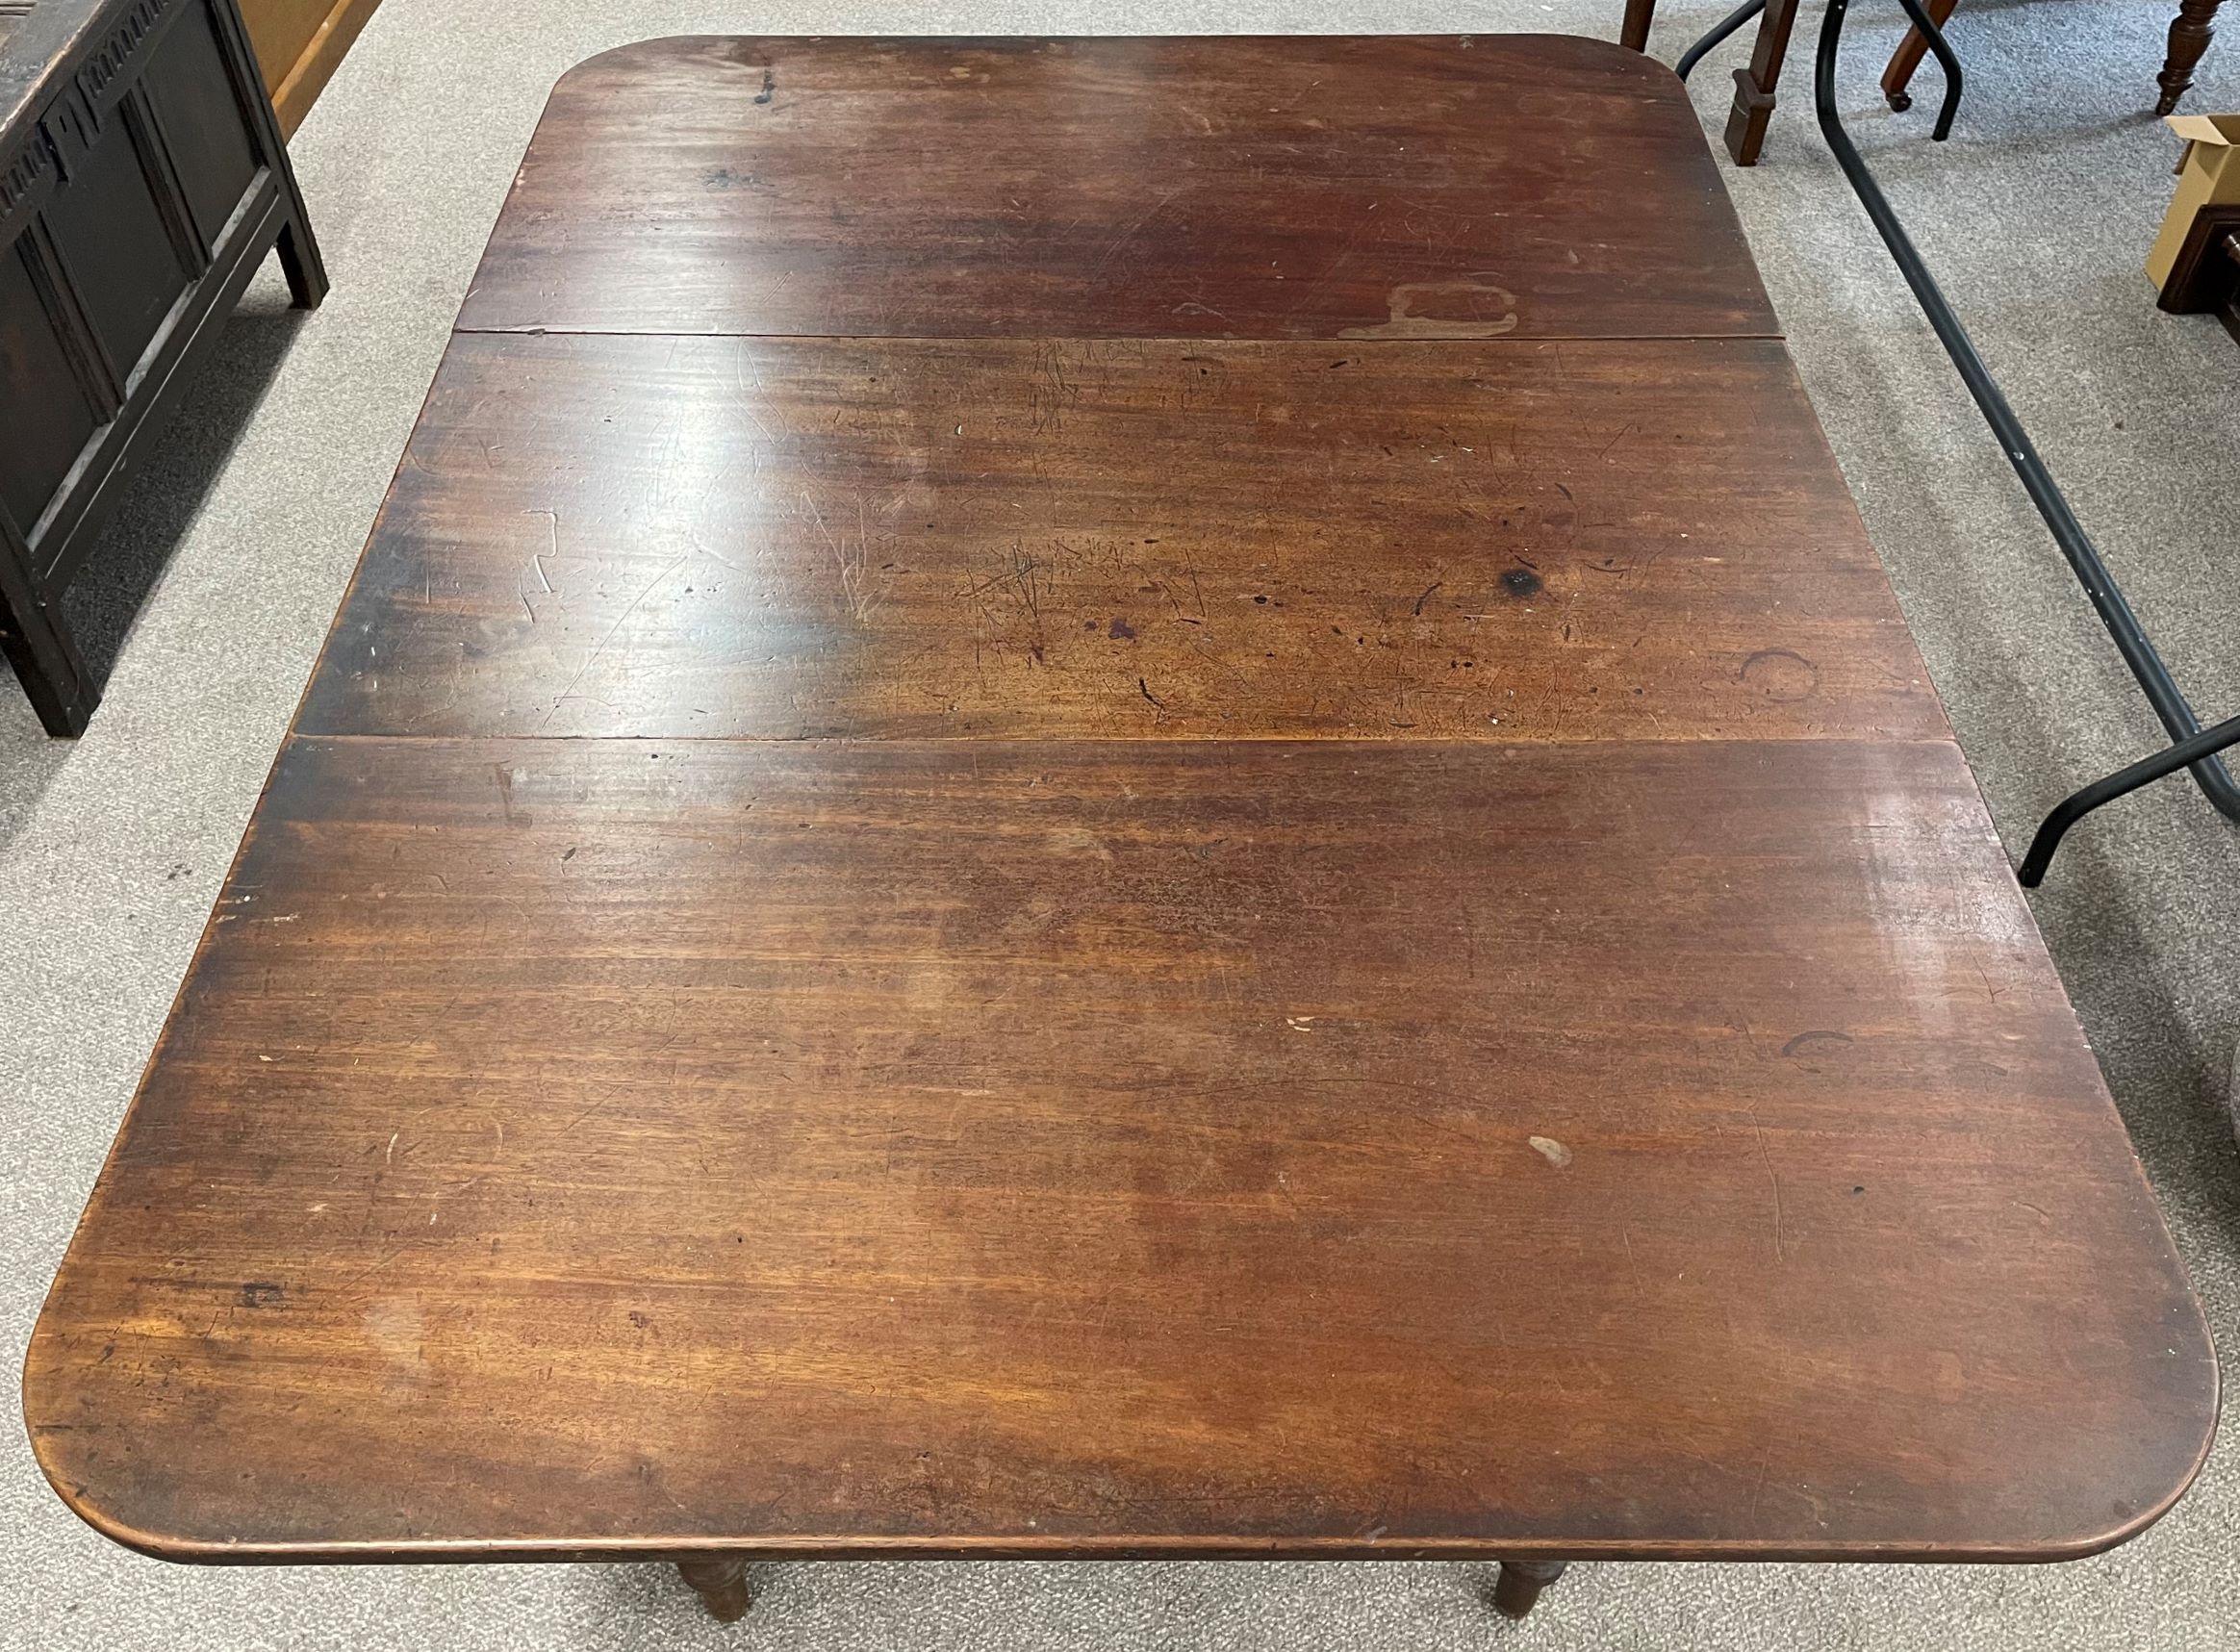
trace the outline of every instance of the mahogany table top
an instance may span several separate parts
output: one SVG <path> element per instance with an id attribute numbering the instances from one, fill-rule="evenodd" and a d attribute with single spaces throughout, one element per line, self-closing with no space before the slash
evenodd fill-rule
<path id="1" fill-rule="evenodd" d="M 1476 39 L 666 40 L 595 58 L 554 90 L 332 637 L 32 1343 L 24 1402 L 39 1461 L 72 1507 L 122 1542 L 189 1560 L 920 1554 L 2061 1559 L 2121 1541 L 2176 1500 L 2207 1448 L 2218 1373 L 2199 1307 L 1787 355 L 1691 110 L 1665 69 L 1593 41 Z"/>

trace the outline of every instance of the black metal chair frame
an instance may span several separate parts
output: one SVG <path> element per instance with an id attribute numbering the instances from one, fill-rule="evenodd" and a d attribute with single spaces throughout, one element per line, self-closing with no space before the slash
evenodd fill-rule
<path id="1" fill-rule="evenodd" d="M 1840 118 L 1835 96 L 1836 66 L 1849 0 L 1828 0 L 1816 53 L 1815 100 L 1818 122 L 1832 153 L 2149 702 L 2175 744 L 2072 794 L 2049 813 L 2034 837 L 2017 875 L 2024 887 L 2038 887 L 2065 833 L 2086 813 L 2181 769 L 2190 769 L 2202 792 L 2224 817 L 2240 823 L 2240 786 L 2217 753 L 2240 742 L 2240 716 L 2205 728 L 2169 672 L 1914 245 Z M 1948 137 L 1964 85 L 1961 64 L 1920 0 L 1898 1 L 1945 72 L 1945 93 L 1931 136 L 1937 141 Z M 1684 52 L 1675 68 L 1684 80 L 1704 56 L 1761 12 L 1767 0 L 1747 0 Z"/>

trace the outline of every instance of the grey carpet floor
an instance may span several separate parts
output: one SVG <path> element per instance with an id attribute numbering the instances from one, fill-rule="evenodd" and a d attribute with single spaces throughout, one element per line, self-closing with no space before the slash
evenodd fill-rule
<path id="1" fill-rule="evenodd" d="M 584 55 L 630 39 L 678 32 L 860 33 L 1561 30 L 1613 36 L 1620 0 L 1246 0 L 1224 11 L 1140 0 L 1095 6 L 1054 0 L 774 0 L 767 6 L 529 0 L 499 8 L 387 0 L 294 145 L 337 287 L 323 311 L 299 319 L 267 270 L 106 540 L 72 609 L 115 674 L 89 734 L 74 747 L 46 743 L 9 684 L 0 710 L 0 1369 L 11 1398 L 37 1307 L 151 1046 L 413 419 L 489 227 L 551 80 Z M 199 1571 L 140 1560 L 83 1530 L 42 1484 L 13 1421 L 0 1428 L 0 1647 L 770 1647 L 1642 1648 L 2240 1647 L 2240 1438 L 2224 1442 L 2187 1501 L 2140 1539 L 2101 1559 L 2053 1568 L 1608 1565 L 1577 1571 L 1521 1631 L 1489 1616 L 1479 1568 L 1430 1564 L 796 1564 L 760 1568 L 752 1618 L 721 1630 L 656 1566 Z M 2205 713 L 2240 711 L 2238 351 L 2211 320 L 2158 316 L 2139 267 L 2169 189 L 2176 143 L 2147 114 L 2171 6 L 2089 0 L 1970 0 L 1954 31 L 1973 78 L 1954 140 L 1927 144 L 1927 106 L 1892 117 L 1871 84 L 1897 33 L 1892 0 L 1866 0 L 1854 25 L 1845 106 L 2014 399 Z M 1812 131 L 1799 63 L 1762 167 L 1729 178 L 1804 376 L 2011 848 L 2057 796 L 2159 743 L 2151 723 Z M 2240 1011 L 2240 843 L 2179 780 L 2124 802 L 2081 829 L 2035 907 L 2226 1349 L 2240 1349 L 2240 1162 L 2223 1108 Z M 2240 38 L 2212 52 L 2190 108 L 2240 109 Z M 1719 6 L 1669 3 L 1653 46 L 1668 61 Z M 1716 132 L 1739 43 L 1705 67 L 1695 96 Z"/>

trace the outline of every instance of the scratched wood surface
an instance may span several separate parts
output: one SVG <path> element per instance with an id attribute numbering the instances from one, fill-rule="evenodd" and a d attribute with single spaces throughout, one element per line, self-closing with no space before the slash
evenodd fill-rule
<path id="1" fill-rule="evenodd" d="M 38 1458 L 70 1505 L 120 1540 L 182 1559 L 919 1553 L 2061 1558 L 2121 1540 L 2183 1491 L 2212 1428 L 2217 1371 L 2198 1307 L 1780 344 L 1691 117 L 1662 72 L 1584 42 L 662 42 L 596 60 L 562 84 L 470 300 L 460 332 L 166 1030 L 31 1342 L 24 1399 Z M 1460 272 L 1515 296 L 1505 332 L 1452 288 L 1391 337 L 1389 290 Z M 1387 236 L 1384 184 L 1416 216 Z"/>
<path id="2" fill-rule="evenodd" d="M 304 714 L 305 731 L 408 734 L 1311 736 L 1498 738 L 1945 736 L 1947 728 L 1885 576 L 1778 343 L 1355 345 L 1055 341 L 812 341 L 462 335 L 444 366 Z"/>
<path id="3" fill-rule="evenodd" d="M 1640 337 L 1774 334 L 1778 327 L 1682 86 L 1664 66 L 1607 43 L 1562 37 L 913 40 L 680 38 L 649 42 L 590 60 L 557 86 L 461 315 L 466 328 L 826 335 L 1259 337 Z"/>
<path id="4" fill-rule="evenodd" d="M 27 1411 L 48 1467 L 110 1529 L 164 1550 L 741 1543 L 851 1551 L 1318 1549 L 1365 1554 L 1472 1547 L 2044 1556 L 2097 1547 L 2151 1517 L 2190 1474 L 2214 1410 L 2214 1360 L 2137 1165 L 1950 745 L 1777 742 L 1458 747 L 1438 743 L 375 741 L 303 739 L 290 747 L 31 1357 Z"/>

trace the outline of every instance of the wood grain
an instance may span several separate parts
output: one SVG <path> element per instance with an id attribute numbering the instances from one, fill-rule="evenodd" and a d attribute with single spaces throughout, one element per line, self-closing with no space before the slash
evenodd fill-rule
<path id="1" fill-rule="evenodd" d="M 824 335 L 1535 338 L 1769 335 L 1778 329 L 1691 106 L 1668 69 L 1607 43 L 1561 37 L 1285 38 L 909 40 L 675 38 L 624 47 L 572 69 L 555 89 L 460 317 L 465 328 Z"/>
<path id="2" fill-rule="evenodd" d="M 437 735 L 1301 737 L 1515 739 L 1947 736 L 1912 641 L 1780 344 L 1771 342 L 1330 345 L 1204 343 L 462 337 L 444 366 L 303 712 L 305 731 Z"/>
<path id="3" fill-rule="evenodd" d="M 372 14 L 380 0 L 242 0 L 242 9 L 263 75 L 284 133 L 293 134 Z"/>
<path id="4" fill-rule="evenodd" d="M 41 1462 L 80 1512 L 124 1541 L 187 1559 L 669 1552 L 1658 1555 L 2045 1559 L 2100 1548 L 2151 1519 L 2193 1474 L 2215 1415 L 2214 1356 L 2152 1203 L 1958 756 L 1947 744 L 731 743 L 297 740 L 286 753 L 30 1349 L 25 1407 Z"/>
<path id="5" fill-rule="evenodd" d="M 2059 1560 L 2119 1542 L 2169 1507 L 2197 1470 L 2215 1418 L 2217 1369 L 2200 1309 L 1780 344 L 1692 113 L 1666 72 L 1610 46 L 1522 40 L 662 41 L 595 59 L 557 88 L 303 708 L 30 1346 L 24 1402 L 38 1458 L 71 1507 L 118 1540 L 178 1560 L 664 1558 L 736 1616 L 744 1555 L 1464 1556 L 1504 1562 L 1506 1610 L 1580 1557 Z"/>

